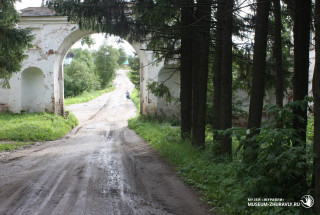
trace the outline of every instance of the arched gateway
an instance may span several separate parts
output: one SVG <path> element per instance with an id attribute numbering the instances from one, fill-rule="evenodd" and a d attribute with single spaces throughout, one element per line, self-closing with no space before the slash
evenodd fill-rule
<path id="1" fill-rule="evenodd" d="M 78 29 L 77 25 L 68 23 L 67 17 L 59 16 L 55 16 L 51 10 L 45 7 L 34 7 L 21 10 L 22 17 L 18 27 L 25 28 L 30 28 L 35 36 L 33 43 L 34 47 L 30 49 L 26 53 L 29 57 L 23 62 L 21 72 L 14 74 L 10 81 L 10 89 L 0 89 L 0 104 L 3 109 L 18 113 L 22 111 L 32 112 L 35 111 L 45 111 L 59 114 L 63 113 L 64 109 L 63 60 L 71 46 L 83 37 L 96 32 L 86 32 Z M 132 45 L 139 57 L 141 66 L 140 74 L 141 114 L 157 114 L 164 113 L 169 116 L 178 116 L 179 110 L 177 103 L 162 105 L 160 110 L 157 103 L 160 101 L 165 102 L 156 98 L 147 88 L 147 83 L 149 79 L 156 81 L 158 80 L 158 75 L 161 69 L 163 70 L 163 63 L 153 64 L 153 53 L 148 51 L 143 50 L 144 44 L 134 43 Z M 37 92 L 37 95 L 30 95 L 36 87 L 44 92 Z M 179 86 L 179 77 L 171 83 Z M 27 86 L 26 83 L 33 83 L 34 81 L 35 86 Z M 172 89 L 177 89 L 180 87 L 173 86 Z M 33 74 L 36 78 L 32 81 Z M 176 91 L 174 95 L 180 95 Z M 23 73 L 27 72 L 28 77 Z M 168 110 L 163 110 L 164 106 Z M 42 98 L 38 98 L 41 94 Z"/>

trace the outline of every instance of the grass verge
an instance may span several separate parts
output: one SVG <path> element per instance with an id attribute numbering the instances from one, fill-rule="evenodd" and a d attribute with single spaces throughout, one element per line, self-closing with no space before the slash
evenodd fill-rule
<path id="1" fill-rule="evenodd" d="M 80 95 L 75 97 L 66 98 L 65 97 L 64 102 L 67 107 L 68 105 L 80 103 L 87 102 L 96 98 L 105 93 L 113 91 L 116 88 L 111 84 L 104 88 L 106 89 L 96 91 L 86 92 L 85 92 Z"/>
<path id="2" fill-rule="evenodd" d="M 78 124 L 76 117 L 71 113 L 67 119 L 63 117 L 47 113 L 30 113 L 26 114 L 0 114 L 0 140 L 9 141 L 21 141 L 25 142 L 34 141 L 41 141 L 54 140 L 59 138 L 68 133 L 72 128 Z M 0 148 L 9 149 L 13 149 L 17 147 L 28 143 L 21 143 L 11 144 L 10 142 L 1 144 Z"/>
<path id="3" fill-rule="evenodd" d="M 134 88 L 130 96 L 131 100 L 133 101 L 137 108 L 139 112 L 140 110 L 140 92 L 135 88 Z"/>
<path id="4" fill-rule="evenodd" d="M 13 142 L 9 141 L 11 142 L 0 142 L 0 151 L 10 151 L 18 149 L 21 147 L 26 147 L 28 146 L 36 144 L 33 142 L 17 142 L 11 141 Z"/>
<path id="5" fill-rule="evenodd" d="M 208 157 L 208 154 L 203 151 L 198 150 L 193 147 L 189 141 L 182 141 L 180 138 L 180 128 L 176 126 L 172 126 L 169 122 L 164 121 L 160 123 L 156 120 L 149 117 L 139 116 L 129 120 L 129 127 L 134 130 L 146 141 L 172 164 L 176 167 L 178 172 L 183 178 L 185 182 L 199 189 L 204 201 L 215 207 L 219 207 L 236 192 L 237 193 L 241 194 L 241 188 L 236 181 L 236 177 L 234 173 L 232 174 L 231 169 L 232 169 L 222 163 L 219 165 L 214 164 Z M 228 175 L 228 181 L 224 180 L 227 175 Z M 217 172 L 221 172 L 224 174 L 217 174 Z"/>
<path id="6" fill-rule="evenodd" d="M 158 119 L 144 116 L 138 116 L 129 120 L 129 127 L 134 130 L 157 151 L 173 165 L 175 166 L 178 173 L 186 183 L 197 188 L 202 196 L 202 200 L 208 203 L 216 214 L 231 215 L 237 214 L 242 215 L 254 215 L 297 214 L 310 214 L 311 210 L 305 213 L 304 208 L 300 207 L 248 207 L 248 198 L 252 197 L 246 192 L 246 188 L 250 182 L 246 180 L 246 176 L 239 171 L 244 168 L 244 164 L 242 163 L 240 158 L 234 157 L 232 161 L 226 160 L 215 160 L 209 145 L 206 150 L 199 150 L 193 147 L 189 141 L 181 140 L 180 135 L 180 128 L 170 121 L 163 120 L 159 122 Z"/>
<path id="7" fill-rule="evenodd" d="M 239 141 L 234 136 L 232 146 L 234 156 L 232 161 L 214 157 L 214 152 L 217 146 L 213 142 L 212 132 L 209 129 L 206 133 L 206 145 L 205 150 L 199 150 L 193 147 L 189 141 L 180 139 L 180 128 L 175 121 L 169 121 L 162 118 L 158 118 L 139 115 L 135 118 L 129 120 L 129 127 L 134 130 L 147 142 L 173 165 L 175 166 L 177 171 L 186 183 L 197 188 L 200 192 L 203 201 L 207 202 L 215 213 L 221 215 L 262 215 L 313 214 L 311 209 L 306 209 L 302 207 L 288 207 L 284 206 L 272 207 L 261 207 L 249 206 L 248 198 L 252 198 L 252 190 L 262 185 L 255 181 L 257 176 L 248 175 L 248 166 L 242 162 L 242 150 L 238 151 Z M 313 118 L 311 117 L 308 122 L 307 143 L 307 147 L 313 140 Z M 299 199 L 288 199 L 284 198 L 284 204 L 296 202 L 299 204 Z M 259 196 L 257 197 L 276 198 L 282 198 L 284 197 L 275 194 L 271 196 Z M 132 98 L 136 97 L 139 98 L 139 94 L 133 94 Z M 265 184 L 263 189 L 270 189 Z M 257 177 L 263 178 L 263 174 Z"/>

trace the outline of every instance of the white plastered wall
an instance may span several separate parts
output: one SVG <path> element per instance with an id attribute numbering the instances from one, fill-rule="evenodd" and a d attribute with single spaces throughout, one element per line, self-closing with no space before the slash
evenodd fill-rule
<path id="1" fill-rule="evenodd" d="M 27 51 L 28 58 L 23 62 L 21 71 L 35 67 L 43 72 L 43 97 L 41 106 L 44 111 L 60 114 L 64 111 L 63 61 L 65 56 L 72 45 L 83 37 L 91 34 L 95 32 L 85 32 L 78 29 L 77 25 L 68 23 L 66 17 L 61 17 L 47 16 L 45 17 L 22 17 L 19 27 L 24 28 L 31 28 L 35 38 L 33 42 L 34 47 Z M 147 88 L 147 84 L 150 78 L 157 81 L 159 70 L 163 67 L 163 63 L 154 64 L 153 53 L 149 51 L 145 51 L 145 44 L 133 43 L 132 45 L 140 59 L 141 67 L 140 73 L 141 79 L 141 114 L 157 114 L 157 104 L 158 100 Z M 13 75 L 10 81 L 11 89 L 0 89 L 0 104 L 5 104 L 10 111 L 18 113 L 23 109 L 22 105 L 21 80 L 21 72 Z M 36 108 L 28 107 L 28 109 L 39 110 Z"/>

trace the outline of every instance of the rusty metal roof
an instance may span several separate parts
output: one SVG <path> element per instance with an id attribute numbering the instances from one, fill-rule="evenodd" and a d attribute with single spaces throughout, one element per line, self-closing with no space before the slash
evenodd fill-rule
<path id="1" fill-rule="evenodd" d="M 54 16 L 56 12 L 46 7 L 27 7 L 29 8 L 22 9 L 21 12 L 21 16 L 24 17 L 39 17 Z"/>

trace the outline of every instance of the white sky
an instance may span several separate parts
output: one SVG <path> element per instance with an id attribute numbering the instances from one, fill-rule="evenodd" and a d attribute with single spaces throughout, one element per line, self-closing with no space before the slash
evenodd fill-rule
<path id="1" fill-rule="evenodd" d="M 97 43 L 90 48 L 89 49 L 86 45 L 82 46 L 79 40 L 72 48 L 79 48 L 81 47 L 85 49 L 96 50 L 104 43 L 109 44 L 107 45 L 112 45 L 117 48 L 121 47 L 122 46 L 125 50 L 128 55 L 132 55 L 135 51 L 131 45 L 127 42 L 123 40 L 123 43 L 116 43 L 119 39 L 119 37 L 113 36 L 109 36 L 106 40 L 104 34 L 92 34 L 91 36 L 95 41 Z M 40 7 L 42 2 L 42 0 L 20 0 L 22 1 L 17 1 L 15 5 L 16 9 L 19 10 L 29 7 Z"/>

